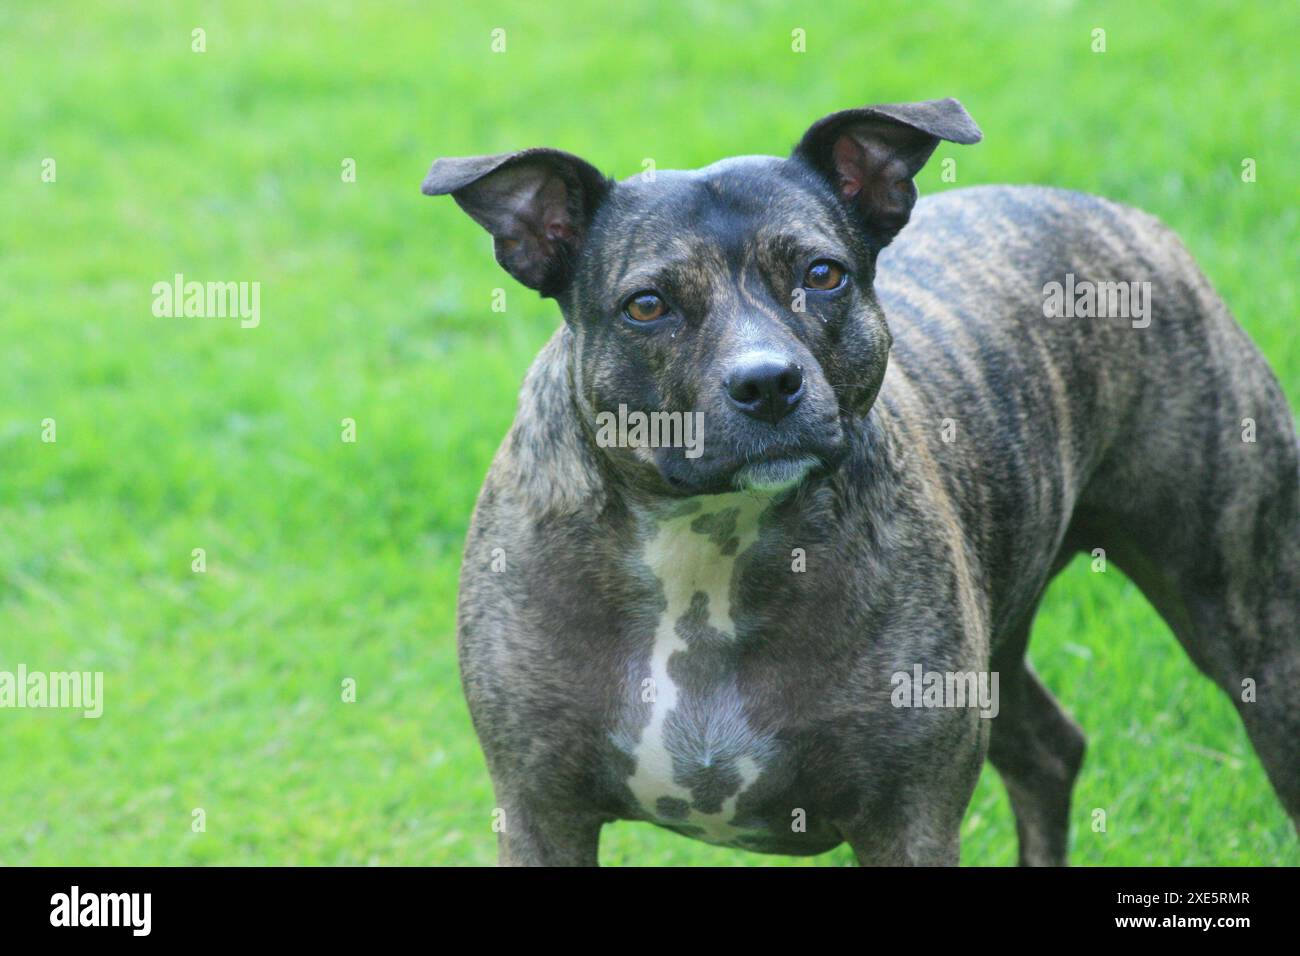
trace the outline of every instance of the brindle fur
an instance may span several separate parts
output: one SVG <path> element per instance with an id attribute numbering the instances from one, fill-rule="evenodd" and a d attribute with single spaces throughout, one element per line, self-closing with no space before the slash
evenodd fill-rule
<path id="1" fill-rule="evenodd" d="M 752 828 L 734 845 L 765 852 L 812 855 L 848 841 L 863 864 L 955 864 L 960 822 L 986 756 L 1005 779 L 1016 817 L 1022 864 L 1065 863 L 1071 786 L 1084 756 L 1084 737 L 1023 660 L 1034 614 L 1046 586 L 1077 552 L 1099 548 L 1139 585 L 1195 662 L 1233 701 L 1285 809 L 1300 822 L 1300 455 L 1289 405 L 1268 367 L 1174 234 L 1150 215 L 1096 197 L 1040 187 L 969 187 L 921 200 L 895 242 L 900 193 L 848 203 L 826 152 L 843 122 L 832 117 L 815 126 L 791 159 L 751 157 L 614 185 L 568 154 L 544 151 L 435 164 L 425 191 L 450 193 L 492 230 L 505 267 L 558 300 L 566 318 L 527 374 L 516 420 L 486 477 L 465 547 L 458 622 L 463 683 L 506 824 L 499 841 L 503 864 L 595 864 L 601 824 L 617 819 L 654 819 L 629 794 L 636 740 L 650 713 L 638 696 L 664 589 L 637 559 L 646 538 L 643 516 L 726 488 L 737 463 L 776 445 L 814 450 L 824 467 L 767 508 L 756 543 L 737 558 L 732 598 L 737 636 L 692 659 L 733 682 L 749 726 L 773 742 L 772 757 L 735 809 Z M 806 409 L 774 440 L 719 404 L 717 379 L 729 356 L 754 337 L 788 350 L 812 371 Z M 632 407 L 705 410 L 706 454 L 698 461 L 595 447 L 592 417 L 622 401 Z M 999 671 L 1002 710 L 990 721 L 970 709 L 892 707 L 890 676 L 919 662 L 932 671 Z M 1081 281 L 1151 282 L 1152 323 L 1142 330 L 1123 319 L 1044 319 L 1043 286 L 1069 273 Z M 473 185 L 500 169 L 541 169 L 554 203 L 531 232 L 501 226 Z M 850 265 L 854 287 L 839 300 L 792 313 L 787 295 L 799 262 L 827 253 Z M 631 273 L 670 291 L 684 315 L 674 334 L 631 328 L 615 314 Z M 911 122 L 936 139 L 962 139 L 960 107 L 952 101 L 915 107 L 939 111 L 948 128 L 894 106 L 836 116 L 885 124 Z M 728 791 L 724 766 L 697 791 L 702 807 Z M 791 573 L 794 548 L 807 551 L 807 573 Z M 1242 442 L 1244 418 L 1256 420 L 1256 442 Z M 791 830 L 794 809 L 806 812 L 806 833 Z M 1243 680 L 1256 682 L 1256 701 L 1242 703 Z M 494 548 L 504 549 L 506 570 L 492 571 Z"/>

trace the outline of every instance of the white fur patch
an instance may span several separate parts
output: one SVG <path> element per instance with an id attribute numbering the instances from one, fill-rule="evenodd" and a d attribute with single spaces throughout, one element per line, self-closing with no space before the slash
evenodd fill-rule
<path id="1" fill-rule="evenodd" d="M 737 799 L 759 776 L 762 769 L 754 755 L 762 752 L 764 740 L 747 728 L 741 700 L 733 693 L 722 690 L 695 705 L 714 709 L 696 737 L 683 743 L 706 755 L 715 744 L 707 728 L 724 727 L 729 746 L 738 743 L 749 751 L 733 764 L 742 781 L 738 792 L 725 799 L 719 812 L 703 813 L 692 806 L 685 817 L 669 817 L 656 808 L 662 798 L 691 804 L 692 792 L 674 780 L 672 759 L 665 737 L 665 721 L 679 703 L 680 689 L 669 674 L 669 659 L 690 649 L 678 632 L 678 623 L 690 611 L 694 597 L 701 592 L 707 597 L 707 624 L 728 639 L 737 637 L 731 598 L 737 559 L 759 538 L 759 517 L 771 500 L 767 497 L 740 493 L 701 497 L 702 508 L 655 521 L 656 527 L 645 544 L 642 559 L 660 581 L 668 605 L 658 621 L 650 661 L 655 698 L 651 706 L 651 716 L 635 749 L 636 769 L 628 782 L 634 796 L 648 814 L 665 822 L 701 827 L 708 841 L 730 842 L 742 831 L 733 824 Z M 734 548 L 725 548 L 726 542 L 691 528 L 695 521 L 735 509 Z M 727 675 L 720 675 L 720 689 Z"/>

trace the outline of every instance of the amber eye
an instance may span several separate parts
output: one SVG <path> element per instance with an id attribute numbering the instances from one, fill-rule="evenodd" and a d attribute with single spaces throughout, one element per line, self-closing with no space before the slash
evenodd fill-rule
<path id="1" fill-rule="evenodd" d="M 844 268 L 836 262 L 829 260 L 817 260 L 809 267 L 803 281 L 804 287 L 811 290 L 826 291 L 837 288 L 842 284 L 845 274 Z"/>
<path id="2" fill-rule="evenodd" d="M 634 295 L 624 304 L 624 312 L 627 317 L 635 322 L 645 323 L 655 321 L 669 312 L 667 304 L 657 295 L 651 292 L 642 292 Z"/>

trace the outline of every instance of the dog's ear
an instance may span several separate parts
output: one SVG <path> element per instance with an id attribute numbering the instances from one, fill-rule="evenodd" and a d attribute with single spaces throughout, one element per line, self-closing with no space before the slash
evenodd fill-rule
<path id="1" fill-rule="evenodd" d="M 983 138 L 979 128 L 957 100 L 951 98 L 917 103 L 879 105 L 841 111 L 824 117 L 810 127 L 793 153 L 830 181 L 840 199 L 860 215 L 868 232 L 879 246 L 887 245 L 906 223 L 918 195 L 913 179 L 942 140 L 971 145 Z"/>
<path id="2" fill-rule="evenodd" d="M 573 262 L 596 210 L 613 183 L 579 157 L 558 150 L 537 148 L 490 156 L 442 158 L 434 162 L 421 186 L 425 195 L 451 195 L 461 208 L 493 236 L 496 257 L 501 266 L 519 281 L 546 296 L 555 296 L 572 280 Z"/>

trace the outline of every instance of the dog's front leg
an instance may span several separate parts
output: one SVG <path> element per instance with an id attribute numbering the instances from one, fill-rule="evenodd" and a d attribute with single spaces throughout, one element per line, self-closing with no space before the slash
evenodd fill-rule
<path id="1" fill-rule="evenodd" d="M 868 793 L 854 815 L 839 824 L 839 831 L 854 851 L 860 866 L 956 866 L 959 861 L 960 828 L 968 805 L 980 775 L 988 745 L 988 722 L 979 718 L 974 710 L 967 710 L 947 724 L 945 746 L 913 752 L 904 765 L 895 769 L 896 777 L 881 769 L 863 788 Z"/>
<path id="2" fill-rule="evenodd" d="M 584 811 L 528 801 L 513 800 L 497 810 L 499 866 L 597 866 L 599 838 L 602 820 Z"/>
<path id="3" fill-rule="evenodd" d="M 860 866 L 956 866 L 959 861 L 959 834 L 960 820 L 943 823 L 936 821 L 918 821 L 912 826 L 892 827 L 866 821 L 842 828 Z"/>

